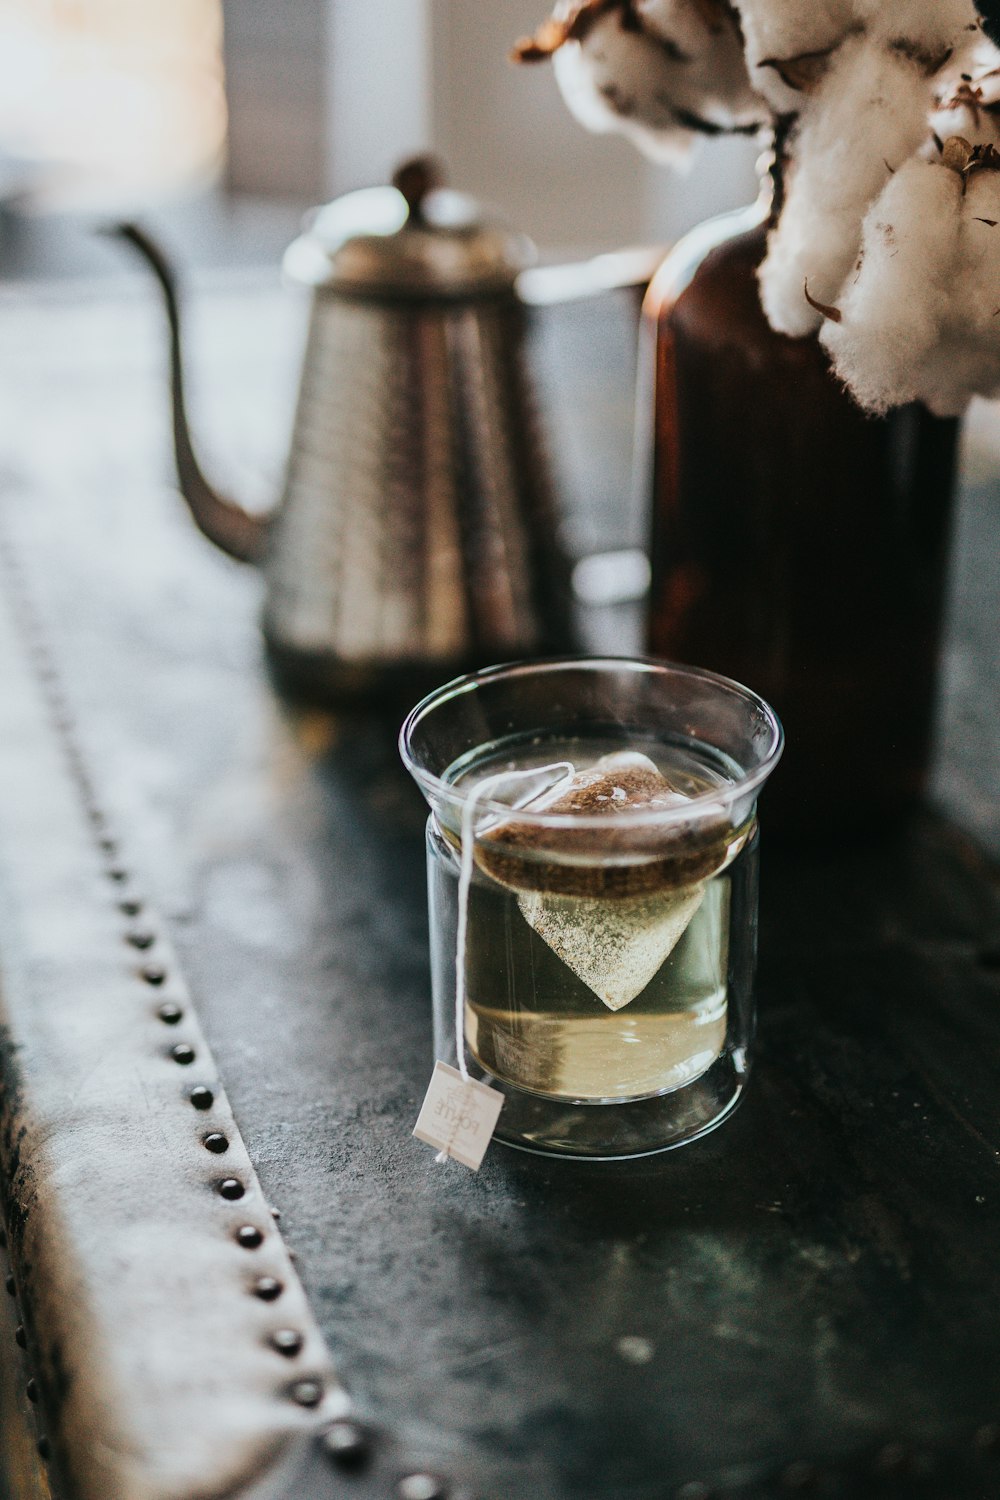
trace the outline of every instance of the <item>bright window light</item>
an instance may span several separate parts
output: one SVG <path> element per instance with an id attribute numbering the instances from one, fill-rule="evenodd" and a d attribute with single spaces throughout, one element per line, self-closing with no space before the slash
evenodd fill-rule
<path id="1" fill-rule="evenodd" d="M 0 169 L 9 186 L 14 182 L 44 207 L 91 208 L 150 202 L 212 178 L 218 169 L 225 143 L 226 117 L 222 62 L 222 20 L 219 0 L 0 0 Z"/>

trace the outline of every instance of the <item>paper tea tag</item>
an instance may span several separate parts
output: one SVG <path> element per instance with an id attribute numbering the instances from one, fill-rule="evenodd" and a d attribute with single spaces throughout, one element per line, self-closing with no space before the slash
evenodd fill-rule
<path id="1" fill-rule="evenodd" d="M 494 1132 L 504 1100 L 499 1091 L 473 1079 L 463 1080 L 459 1071 L 438 1060 L 412 1135 L 472 1170 L 478 1170 Z"/>

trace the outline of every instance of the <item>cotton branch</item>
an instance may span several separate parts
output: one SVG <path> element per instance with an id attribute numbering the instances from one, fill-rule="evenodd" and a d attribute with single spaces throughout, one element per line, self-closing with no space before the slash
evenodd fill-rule
<path id="1" fill-rule="evenodd" d="M 521 50 L 523 58 L 553 57 L 559 83 L 574 114 L 593 129 L 622 131 L 661 160 L 687 152 L 698 135 L 757 130 L 780 119 L 787 134 L 782 206 L 760 274 L 762 301 L 774 328 L 794 336 L 820 333 L 838 372 L 863 404 L 878 411 L 919 396 L 940 412 L 959 412 L 973 394 L 1000 393 L 1000 55 L 991 38 L 1000 38 L 1000 0 L 971 0 L 827 0 L 821 6 L 786 0 L 582 0 L 563 4 Z"/>

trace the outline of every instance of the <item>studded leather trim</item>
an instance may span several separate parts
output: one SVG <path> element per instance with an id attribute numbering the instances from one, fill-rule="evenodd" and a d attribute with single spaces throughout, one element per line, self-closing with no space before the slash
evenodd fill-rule
<path id="1" fill-rule="evenodd" d="M 242 1493 L 285 1468 L 304 1439 L 345 1417 L 347 1402 L 236 1125 L 168 936 L 137 890 L 124 852 L 109 829 L 77 745 L 68 708 L 15 561 L 5 544 L 0 555 L 0 1134 L 0 1161 L 11 1273 L 40 1424 L 39 1451 L 53 1466 L 55 1490 L 90 1500 L 176 1500 Z"/>

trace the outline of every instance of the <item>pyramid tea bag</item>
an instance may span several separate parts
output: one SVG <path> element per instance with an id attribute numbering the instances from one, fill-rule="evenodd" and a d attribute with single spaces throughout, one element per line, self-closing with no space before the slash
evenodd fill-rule
<path id="1" fill-rule="evenodd" d="M 634 830 L 621 822 L 609 824 L 603 860 L 573 858 L 573 829 L 553 831 L 521 820 L 498 823 L 481 836 L 476 860 L 490 876 L 516 891 L 520 913 L 534 931 L 612 1012 L 624 1008 L 644 990 L 678 944 L 703 901 L 707 880 L 728 861 L 731 841 L 719 823 L 695 830 L 683 826 L 659 839 L 651 852 L 648 825 Z M 683 806 L 690 798 L 674 787 L 647 755 L 625 750 L 603 756 L 589 767 L 522 806 L 521 811 L 613 817 L 628 809 L 659 811 Z M 538 851 L 564 847 L 567 860 L 549 861 Z"/>
<path id="2" fill-rule="evenodd" d="M 617 1011 L 633 1001 L 647 986 L 677 945 L 702 902 L 706 885 L 702 882 L 684 891 L 663 896 L 643 896 L 600 903 L 590 899 L 529 892 L 518 895 L 518 907 L 528 924 L 610 1010 Z"/>

